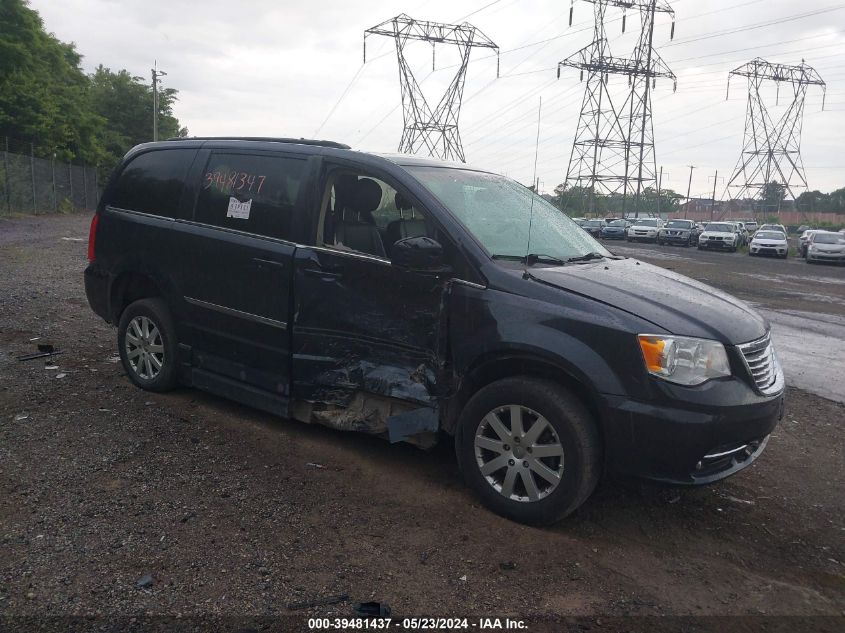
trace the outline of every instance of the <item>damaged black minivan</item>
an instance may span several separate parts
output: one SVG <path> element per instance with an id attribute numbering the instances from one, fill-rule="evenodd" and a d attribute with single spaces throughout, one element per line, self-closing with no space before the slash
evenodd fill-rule
<path id="1" fill-rule="evenodd" d="M 337 143 L 288 139 L 208 138 L 142 144 L 129 152 L 111 178 L 92 221 L 85 284 L 91 309 L 118 328 L 118 349 L 129 379 L 144 390 L 161 391 L 180 385 L 193 386 L 296 420 L 374 434 L 427 447 L 452 435 L 464 478 L 490 509 L 519 521 L 546 524 L 570 514 L 590 496 L 604 472 L 618 472 L 681 484 L 703 484 L 722 479 L 748 466 L 760 455 L 783 412 L 784 381 L 765 320 L 745 304 L 706 285 L 633 259 L 614 256 L 558 209 L 511 179 L 462 165 L 409 156 L 359 153 Z"/>

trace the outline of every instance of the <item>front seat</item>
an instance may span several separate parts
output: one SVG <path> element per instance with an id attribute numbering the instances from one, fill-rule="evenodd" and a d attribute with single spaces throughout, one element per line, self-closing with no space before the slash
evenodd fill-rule
<path id="1" fill-rule="evenodd" d="M 422 217 L 402 218 L 390 222 L 387 226 L 385 232 L 385 237 L 390 248 L 394 245 L 396 241 L 409 237 L 428 236 L 428 229 L 426 221 Z M 405 211 L 412 210 L 412 205 L 402 194 L 397 192 L 395 196 L 395 203 L 396 207 L 401 213 Z"/>
<path id="2" fill-rule="evenodd" d="M 335 226 L 334 238 L 335 244 L 343 245 L 353 250 L 384 258 L 387 257 L 381 237 L 371 212 L 378 208 L 381 202 L 383 193 L 380 185 L 375 181 L 369 178 L 361 178 L 356 182 L 354 190 L 350 197 L 348 207 L 344 209 L 343 217 Z"/>

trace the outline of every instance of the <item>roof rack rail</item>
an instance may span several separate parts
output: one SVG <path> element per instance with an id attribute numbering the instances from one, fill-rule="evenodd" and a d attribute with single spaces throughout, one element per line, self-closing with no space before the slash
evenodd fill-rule
<path id="1" fill-rule="evenodd" d="M 341 149 L 352 149 L 349 145 L 332 141 L 299 138 L 265 137 L 231 136 L 194 136 L 192 137 L 177 137 L 166 139 L 170 141 L 191 140 L 207 140 L 211 141 L 222 140 L 231 140 L 271 142 L 308 145 L 319 146 Z"/>

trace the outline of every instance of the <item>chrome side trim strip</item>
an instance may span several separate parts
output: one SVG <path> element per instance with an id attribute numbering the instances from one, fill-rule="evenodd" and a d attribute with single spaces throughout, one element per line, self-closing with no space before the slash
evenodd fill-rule
<path id="1" fill-rule="evenodd" d="M 457 278 L 453 278 L 450 280 L 454 283 L 460 284 L 469 287 L 484 290 L 488 288 L 486 286 L 472 282 Z"/>
<path id="2" fill-rule="evenodd" d="M 321 246 L 301 245 L 297 245 L 299 248 L 308 249 L 331 254 L 356 258 L 371 261 L 385 265 L 392 266 L 392 262 L 388 259 L 356 252 Z"/>
<path id="3" fill-rule="evenodd" d="M 701 459 L 714 459 L 726 456 L 732 454 L 736 453 L 745 449 L 748 445 L 747 444 L 733 449 L 719 453 L 703 455 L 705 456 Z"/>
<path id="4" fill-rule="evenodd" d="M 287 330 L 287 323 L 282 321 L 275 320 L 270 318 L 241 311 L 231 308 L 204 301 L 186 296 L 185 299 L 188 303 L 239 318 L 266 325 L 280 329 Z"/>

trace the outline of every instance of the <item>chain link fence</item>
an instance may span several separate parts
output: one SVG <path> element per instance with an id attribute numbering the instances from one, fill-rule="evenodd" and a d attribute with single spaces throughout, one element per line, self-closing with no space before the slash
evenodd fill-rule
<path id="1" fill-rule="evenodd" d="M 91 166 L 70 164 L 37 156 L 34 145 L 3 137 L 0 147 L 0 215 L 25 214 L 42 214 L 83 210 L 92 210 L 96 207 L 99 196 L 99 187 L 97 169 Z"/>

